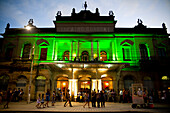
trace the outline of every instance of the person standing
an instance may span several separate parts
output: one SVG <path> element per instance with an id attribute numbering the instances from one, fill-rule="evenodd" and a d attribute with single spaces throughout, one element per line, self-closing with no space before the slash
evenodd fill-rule
<path id="1" fill-rule="evenodd" d="M 123 101 L 123 92 L 124 91 L 120 90 L 119 95 L 120 95 L 120 99 L 119 103 L 122 103 Z"/>
<path id="2" fill-rule="evenodd" d="M 49 107 L 48 104 L 50 100 L 50 91 L 51 90 L 47 89 L 46 97 L 46 101 L 47 101 L 45 105 L 45 106 Z"/>
<path id="3" fill-rule="evenodd" d="M 11 101 L 12 97 L 12 91 L 10 87 L 7 92 L 6 98 L 7 102 L 4 106 L 4 108 L 8 108 L 9 102 Z"/>
<path id="4" fill-rule="evenodd" d="M 92 93 L 92 107 L 96 107 L 96 93 L 94 88 L 94 91 Z"/>
<path id="5" fill-rule="evenodd" d="M 96 95 L 97 105 L 98 108 L 100 108 L 100 96 L 99 89 Z"/>
<path id="6" fill-rule="evenodd" d="M 55 101 L 56 93 L 57 92 L 53 91 L 52 100 L 52 106 L 54 106 Z"/>
<path id="7" fill-rule="evenodd" d="M 100 99 L 101 101 L 101 107 L 105 107 L 105 93 L 103 89 L 100 93 L 101 97 Z"/>
<path id="8" fill-rule="evenodd" d="M 65 108 L 67 106 L 67 102 L 69 102 L 71 108 L 72 107 L 73 107 L 71 103 L 70 94 L 69 95 L 69 90 L 67 90 L 66 94 L 66 98 L 65 96 L 66 100 L 64 106 Z"/>
<path id="9" fill-rule="evenodd" d="M 90 106 L 89 102 L 90 104 L 90 98 L 88 93 L 86 93 L 84 99 L 85 97 L 85 104 L 83 105 L 84 109 L 87 103 L 88 104 L 88 108 L 90 108 L 89 104 Z"/>

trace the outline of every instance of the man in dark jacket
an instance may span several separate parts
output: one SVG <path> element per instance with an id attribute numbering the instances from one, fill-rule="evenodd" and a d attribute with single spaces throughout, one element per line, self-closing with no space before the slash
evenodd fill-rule
<path id="1" fill-rule="evenodd" d="M 67 90 L 66 96 L 66 100 L 64 106 L 65 108 L 67 106 L 67 102 L 69 102 L 71 108 L 72 107 L 73 107 L 71 103 L 70 94 L 69 95 L 69 90 Z"/>

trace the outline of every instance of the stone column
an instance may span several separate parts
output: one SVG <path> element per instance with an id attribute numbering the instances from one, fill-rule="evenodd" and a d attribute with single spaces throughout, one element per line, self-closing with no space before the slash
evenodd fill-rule
<path id="1" fill-rule="evenodd" d="M 76 58 L 78 62 L 79 60 L 79 42 L 78 40 L 77 47 L 77 58 Z"/>
<path id="2" fill-rule="evenodd" d="M 72 40 L 70 47 L 71 45 L 70 52 L 69 60 L 72 61 L 73 56 L 72 58 L 73 54 L 73 42 Z"/>
<path id="3" fill-rule="evenodd" d="M 93 48 L 93 41 L 91 41 L 91 61 L 94 61 Z"/>
<path id="4" fill-rule="evenodd" d="M 99 41 L 97 41 L 97 53 L 98 61 L 100 61 L 100 57 L 99 48 Z"/>

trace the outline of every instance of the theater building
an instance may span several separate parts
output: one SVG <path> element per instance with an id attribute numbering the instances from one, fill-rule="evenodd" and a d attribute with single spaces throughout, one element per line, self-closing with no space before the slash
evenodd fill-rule
<path id="1" fill-rule="evenodd" d="M 89 10 L 82 10 L 77 13 L 73 7 L 71 16 L 62 16 L 60 11 L 57 12 L 56 18 L 53 22 L 55 27 L 51 28 L 39 28 L 33 23 L 33 19 L 30 19 L 27 25 L 22 28 L 11 28 L 8 23 L 5 32 L 1 35 L 3 36 L 0 54 L 1 59 L 0 66 L 0 90 L 7 90 L 7 88 L 19 88 L 23 89 L 25 93 L 24 97 L 26 100 L 29 92 L 31 93 L 31 100 L 36 99 L 38 93 L 45 93 L 49 88 L 51 92 L 58 89 L 64 91 L 69 88 L 72 98 L 76 98 L 79 91 L 88 92 L 92 90 L 113 89 L 117 92 L 122 88 L 129 89 L 132 83 L 142 83 L 145 88 L 158 90 L 170 88 L 170 72 L 168 66 L 169 62 L 170 50 L 168 34 L 164 22 L 160 28 L 148 28 L 139 18 L 137 21 L 137 25 L 131 28 L 120 28 L 116 27 L 117 20 L 115 20 L 114 12 L 110 11 L 108 16 L 100 16 L 99 10 L 97 7 L 94 13 Z"/>

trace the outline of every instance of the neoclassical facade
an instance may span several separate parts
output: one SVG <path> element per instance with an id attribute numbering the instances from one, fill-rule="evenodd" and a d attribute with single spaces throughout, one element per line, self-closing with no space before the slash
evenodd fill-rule
<path id="1" fill-rule="evenodd" d="M 114 13 L 110 10 L 108 16 L 100 16 L 98 7 L 94 13 L 89 10 L 82 10 L 77 13 L 73 7 L 71 16 L 62 16 L 60 11 L 57 12 L 56 19 L 53 21 L 55 26 L 54 28 L 39 28 L 35 26 L 32 19 L 29 20 L 28 25 L 24 26 L 24 28 L 10 28 L 10 24 L 7 24 L 6 31 L 1 35 L 3 36 L 1 49 L 0 76 L 0 90 L 7 90 L 7 88 L 19 88 L 24 89 L 25 95 L 24 94 L 26 100 L 29 92 L 31 95 L 31 100 L 36 99 L 37 94 L 41 93 L 45 93 L 49 88 L 51 92 L 58 90 L 66 91 L 68 88 L 72 97 L 76 99 L 78 92 L 91 92 L 91 90 L 114 89 L 117 93 L 121 88 L 130 89 L 132 83 L 142 83 L 145 88 L 158 90 L 170 88 L 170 80 L 169 82 L 170 72 L 168 67 L 170 52 L 169 39 L 164 22 L 160 28 L 147 28 L 139 18 L 136 26 L 131 28 L 119 28 L 115 27 L 117 22 L 115 19 Z"/>

